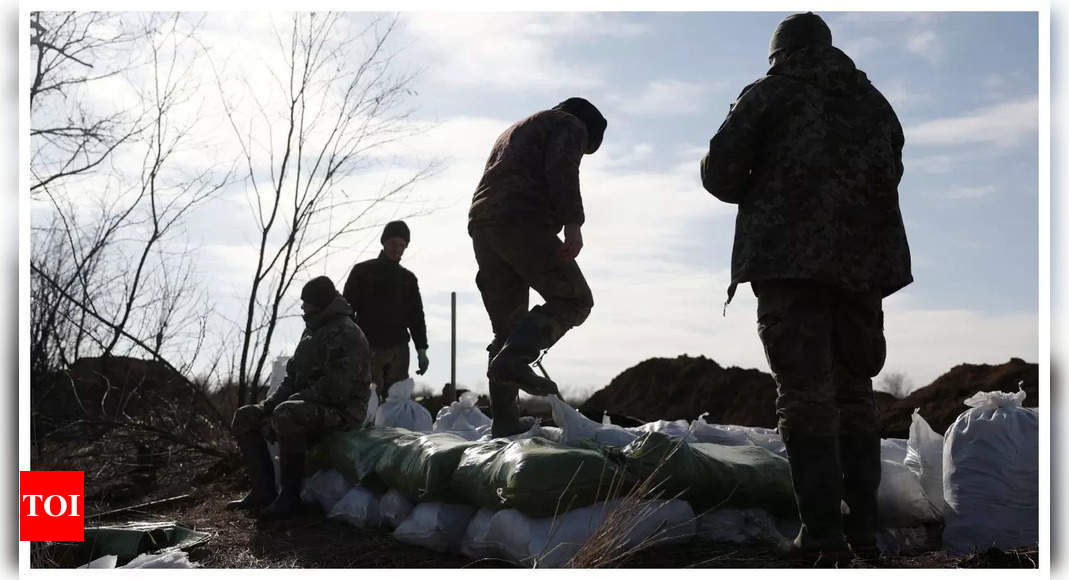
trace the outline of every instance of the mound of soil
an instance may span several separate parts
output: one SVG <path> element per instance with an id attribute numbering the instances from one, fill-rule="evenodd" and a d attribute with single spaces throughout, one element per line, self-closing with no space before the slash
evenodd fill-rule
<path id="1" fill-rule="evenodd" d="M 673 358 L 652 358 L 626 370 L 612 380 L 608 386 L 595 393 L 580 407 L 580 411 L 594 420 L 600 420 L 603 412 L 609 413 L 615 423 L 626 426 L 629 419 L 638 423 L 656 420 L 694 419 L 708 411 L 707 421 L 711 423 L 772 427 L 776 425 L 775 408 L 776 386 L 771 375 L 754 369 L 724 368 L 708 358 L 684 356 Z M 876 400 L 883 437 L 907 437 L 913 409 L 917 408 L 934 430 L 942 434 L 966 408 L 963 401 L 978 391 L 1016 391 L 1020 382 L 1027 395 L 1025 406 L 1038 407 L 1038 365 L 1015 358 L 1001 365 L 959 364 L 927 386 L 917 390 L 902 400 L 877 391 Z"/>

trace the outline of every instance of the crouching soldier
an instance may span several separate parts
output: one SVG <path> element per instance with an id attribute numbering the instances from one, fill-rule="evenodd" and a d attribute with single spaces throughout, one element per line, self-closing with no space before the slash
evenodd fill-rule
<path id="1" fill-rule="evenodd" d="M 521 424 L 517 402 L 518 388 L 536 396 L 558 393 L 557 384 L 534 373 L 530 366 L 543 351 L 556 343 L 567 330 L 584 322 L 593 307 L 592 293 L 575 259 L 583 245 L 581 227 L 585 219 L 579 185 L 579 165 L 584 154 L 592 154 L 600 147 L 607 122 L 588 100 L 572 97 L 549 110 L 540 111 L 510 126 L 495 142 L 470 206 L 468 228 L 478 266 L 476 280 L 495 335 L 489 347 L 488 379 L 493 418 L 491 435 L 498 437 L 521 432 L 530 425 Z M 533 287 L 546 301 L 528 311 L 529 292 Z M 556 234 L 564 229 L 563 244 Z"/>
<path id="2" fill-rule="evenodd" d="M 227 504 L 227 509 L 264 509 L 260 514 L 261 519 L 280 519 L 293 515 L 299 508 L 306 449 L 330 431 L 358 429 L 363 423 L 368 406 L 370 374 L 368 343 L 362 331 L 352 319 L 352 310 L 328 277 L 320 276 L 307 283 L 301 293 L 306 328 L 296 349 L 286 368 L 286 377 L 277 390 L 261 403 L 241 407 L 234 414 L 232 428 L 248 470 L 253 489 L 242 499 Z M 279 446 L 279 475 L 281 491 L 277 493 L 273 465 L 263 434 L 265 429 L 274 430 Z"/>

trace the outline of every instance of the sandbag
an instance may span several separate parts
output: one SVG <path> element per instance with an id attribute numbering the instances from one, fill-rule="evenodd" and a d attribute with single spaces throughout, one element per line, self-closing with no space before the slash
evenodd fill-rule
<path id="1" fill-rule="evenodd" d="M 379 512 L 380 496 L 360 486 L 354 486 L 345 495 L 332 506 L 327 515 L 331 519 L 338 519 L 358 528 L 378 527 L 381 523 L 381 517 Z"/>
<path id="2" fill-rule="evenodd" d="M 478 394 L 469 391 L 461 394 L 459 400 L 439 410 L 432 428 L 434 433 L 445 432 L 453 433 L 467 440 L 473 441 L 478 439 L 488 432 L 491 421 L 477 406 Z"/>
<path id="3" fill-rule="evenodd" d="M 881 440 L 881 459 L 884 461 L 890 461 L 901 464 L 904 463 L 908 447 L 908 440 L 899 438 L 886 438 Z"/>
<path id="4" fill-rule="evenodd" d="M 785 459 L 757 446 L 730 446 L 707 443 L 688 444 L 680 439 L 656 432 L 650 432 L 642 435 L 622 450 L 628 471 L 640 481 L 650 477 L 666 497 L 680 497 L 691 502 L 697 512 L 726 507 L 745 508 L 763 508 L 776 515 L 793 515 L 796 511 L 789 466 Z"/>
<path id="5" fill-rule="evenodd" d="M 1027 395 L 1022 389 L 1016 393 L 994 392 L 979 392 L 964 401 L 969 408 L 958 416 L 946 433 L 943 454 L 943 490 L 945 504 L 943 542 L 948 552 L 955 555 L 984 550 L 993 546 L 1003 550 L 1038 544 L 1039 452 L 1039 432 L 1038 411 L 1020 406 Z"/>
<path id="6" fill-rule="evenodd" d="M 626 488 L 616 465 L 597 449 L 567 447 L 539 437 L 516 440 L 497 439 L 467 447 L 452 477 L 453 492 L 467 504 L 494 509 L 513 508 L 533 517 L 544 517 L 593 503 Z"/>
<path id="7" fill-rule="evenodd" d="M 886 460 L 881 462 L 881 478 L 878 490 L 878 516 L 881 527 L 902 528 L 920 526 L 926 523 L 939 521 L 940 515 L 935 509 L 923 490 L 921 479 L 901 462 Z"/>
<path id="8" fill-rule="evenodd" d="M 941 517 L 944 510 L 942 465 L 944 437 L 935 432 L 919 413 L 919 408 L 913 412 L 906 453 L 903 464 L 918 477 L 922 488 L 936 515 Z"/>
<path id="9" fill-rule="evenodd" d="M 437 502 L 418 503 L 408 517 L 394 530 L 393 535 L 397 540 L 407 544 L 421 546 L 439 552 L 454 552 L 459 549 L 465 530 L 476 511 L 475 506 Z"/>
<path id="10" fill-rule="evenodd" d="M 488 427 L 482 438 L 481 436 L 476 442 L 483 443 L 496 439 L 505 439 L 511 441 L 515 441 L 539 437 L 557 443 L 562 443 L 563 439 L 563 429 L 551 426 L 544 426 L 540 424 L 536 424 L 527 431 L 517 434 L 497 438 L 493 437 Z"/>
<path id="11" fill-rule="evenodd" d="M 369 395 L 368 404 L 364 421 L 361 426 L 370 427 L 374 426 L 374 422 L 378 409 L 380 405 L 377 387 L 374 383 L 369 383 Z"/>
<path id="12" fill-rule="evenodd" d="M 411 513 L 415 506 L 413 502 L 396 490 L 390 489 L 380 498 L 379 508 L 382 524 L 393 529 L 400 525 Z"/>
<path id="13" fill-rule="evenodd" d="M 420 404 L 412 400 L 412 395 L 414 388 L 414 380 L 410 377 L 395 383 L 389 387 L 386 401 L 376 410 L 374 427 L 394 427 L 407 429 L 412 431 L 427 432 L 432 431 L 433 421 L 428 410 Z"/>
<path id="14" fill-rule="evenodd" d="M 498 512 L 487 508 L 480 508 L 471 519 L 464 533 L 460 547 L 460 553 L 474 560 L 502 557 L 497 548 L 499 543 L 492 540 L 490 533 L 490 520 Z"/>
<path id="15" fill-rule="evenodd" d="M 698 442 L 691 432 L 690 423 L 685 420 L 681 419 L 673 421 L 660 420 L 649 422 L 634 428 L 627 429 L 637 435 L 648 432 L 656 432 L 680 438 L 689 443 Z"/>
<path id="16" fill-rule="evenodd" d="M 706 421 L 707 413 L 703 413 L 694 421 L 690 425 L 690 433 L 695 442 L 708 443 L 714 443 L 724 445 L 749 445 L 753 444 L 747 435 L 744 426 L 711 424 Z"/>
<path id="17" fill-rule="evenodd" d="M 337 431 L 329 433 L 316 445 L 311 448 L 306 457 L 306 464 L 309 469 L 335 469 L 343 475 L 349 484 L 346 489 L 354 485 L 360 485 L 376 493 L 386 492 L 387 487 L 376 472 L 377 463 L 383 454 L 394 446 L 406 441 L 417 438 L 420 434 L 398 428 L 375 428 L 352 431 Z"/>
<path id="18" fill-rule="evenodd" d="M 455 498 L 450 493 L 451 478 L 465 449 L 476 444 L 452 433 L 434 433 L 397 441 L 383 452 L 376 466 L 376 471 L 385 484 L 414 501 L 449 501 Z"/>
<path id="19" fill-rule="evenodd" d="M 775 518 L 766 510 L 758 508 L 737 509 L 733 508 L 713 510 L 701 516 L 697 521 L 697 536 L 715 542 L 723 542 L 743 545 L 758 544 L 768 545 L 774 549 L 787 550 L 791 541 L 779 532 Z"/>
<path id="20" fill-rule="evenodd" d="M 587 418 L 560 398 L 556 396 L 544 397 L 550 406 L 554 423 L 562 429 L 561 444 L 570 445 L 583 441 L 591 441 L 601 444 L 619 446 L 627 445 L 637 437 L 637 433 L 615 425 L 598 423 Z"/>
<path id="21" fill-rule="evenodd" d="M 492 514 L 484 536 L 487 543 L 492 545 L 484 550 L 526 567 L 557 568 L 568 564 L 584 544 L 593 537 L 607 520 L 613 520 L 617 529 L 608 533 L 620 535 L 619 542 L 614 545 L 616 554 L 597 554 L 606 559 L 640 546 L 644 548 L 662 544 L 683 541 L 694 536 L 696 526 L 694 513 L 688 503 L 679 500 L 634 502 L 616 499 L 571 510 L 555 517 L 533 518 L 515 509 L 502 510 Z"/>
<path id="22" fill-rule="evenodd" d="M 303 481 L 300 496 L 303 502 L 319 505 L 325 511 L 329 511 L 337 501 L 343 497 L 351 486 L 337 470 L 330 469 L 318 471 Z"/>

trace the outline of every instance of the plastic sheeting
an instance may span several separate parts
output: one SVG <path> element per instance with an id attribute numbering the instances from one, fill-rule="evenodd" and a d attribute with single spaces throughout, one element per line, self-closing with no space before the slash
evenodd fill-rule
<path id="1" fill-rule="evenodd" d="M 384 482 L 393 489 L 416 501 L 431 501 L 436 500 L 449 501 L 455 497 L 451 488 L 451 478 L 465 450 L 476 444 L 452 433 L 432 433 L 415 438 L 400 440 L 383 452 L 376 466 L 376 471 Z"/>

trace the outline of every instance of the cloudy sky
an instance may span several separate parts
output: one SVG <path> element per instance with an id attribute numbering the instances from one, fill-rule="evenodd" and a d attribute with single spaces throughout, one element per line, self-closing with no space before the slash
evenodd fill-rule
<path id="1" fill-rule="evenodd" d="M 384 151 L 396 165 L 369 169 L 344 184 L 353 191 L 380 183 L 407 161 L 443 160 L 442 170 L 372 217 L 379 222 L 411 214 L 412 243 L 402 262 L 420 278 L 430 338 L 430 372 L 420 380 L 437 388 L 449 380 L 450 291 L 458 293 L 457 379 L 459 384 L 483 391 L 489 324 L 474 283 L 476 268 L 465 226 L 468 204 L 494 138 L 513 122 L 571 96 L 584 96 L 599 106 L 609 123 L 602 149 L 582 161 L 581 184 L 587 218 L 581 264 L 597 303 L 587 322 L 569 333 L 546 355 L 546 368 L 567 394 L 582 395 L 601 387 L 625 369 L 651 356 L 703 355 L 723 364 L 768 370 L 756 331 L 756 301 L 745 285 L 722 316 L 728 282 L 735 209 L 702 190 L 697 164 L 739 90 L 766 71 L 768 36 L 786 13 L 403 13 L 391 46 L 399 51 L 395 67 L 418 73 L 408 102 L 421 133 Z M 919 388 L 959 363 L 1001 363 L 1014 356 L 1038 363 L 1038 140 L 1037 15 L 1029 13 L 823 13 L 835 39 L 893 104 L 905 129 L 905 174 L 899 192 L 912 254 L 914 283 L 885 301 L 889 357 L 884 371 L 904 373 Z M 190 216 L 190 242 L 198 248 L 197 275 L 212 282 L 220 308 L 238 308 L 240 283 L 250 275 L 251 223 L 240 183 L 211 209 Z M 205 21 L 202 40 L 216 50 L 243 56 L 250 71 L 274 50 L 270 15 L 218 15 Z M 309 276 L 325 272 L 340 286 L 352 264 L 378 254 L 376 231 L 332 252 Z M 272 350 L 283 355 L 294 346 L 300 327 L 290 318 Z M 229 148 L 224 131 L 217 145 Z"/>

